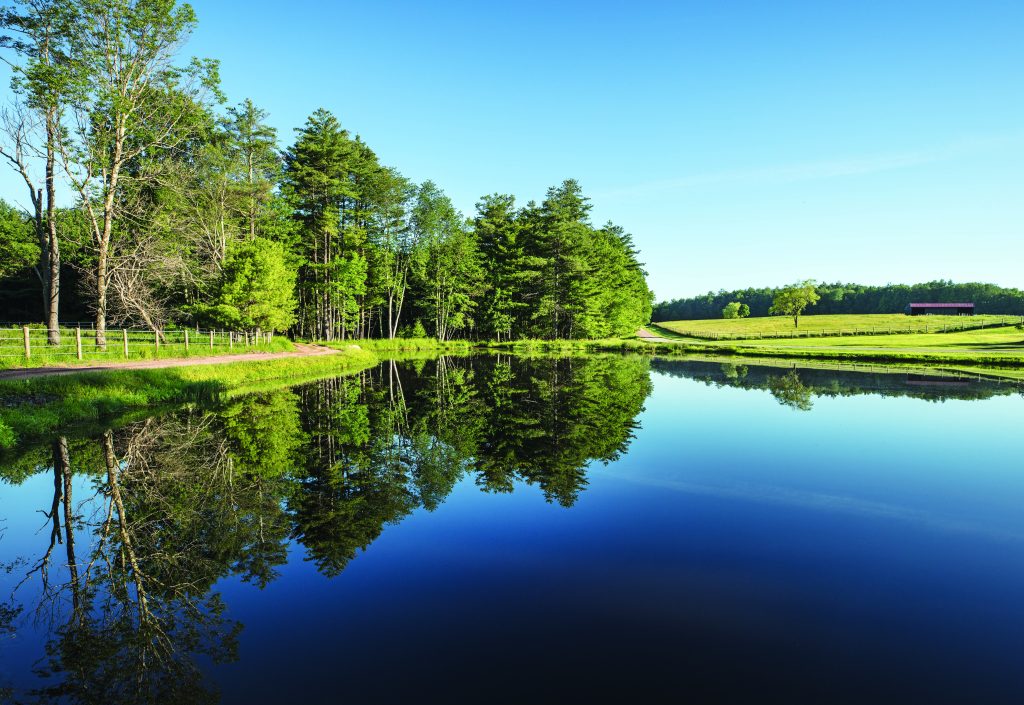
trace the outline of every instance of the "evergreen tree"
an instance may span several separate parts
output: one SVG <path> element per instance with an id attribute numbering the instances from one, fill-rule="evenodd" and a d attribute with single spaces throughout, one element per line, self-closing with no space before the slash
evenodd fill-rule
<path id="1" fill-rule="evenodd" d="M 446 340 L 458 331 L 472 329 L 476 323 L 472 317 L 483 282 L 483 272 L 475 234 L 466 226 L 460 213 L 455 209 L 450 200 L 435 184 L 427 180 L 419 189 L 412 215 L 412 226 L 423 249 L 423 256 L 416 260 L 416 272 L 424 298 L 424 309 L 433 321 L 435 338 Z"/>
<path id="2" fill-rule="evenodd" d="M 254 333 L 286 330 L 295 320 L 294 312 L 296 304 L 294 296 L 295 273 L 288 265 L 283 245 L 258 237 L 254 241 L 240 242 L 230 251 L 223 270 L 216 305 L 208 311 L 225 326 L 244 329 Z"/>
<path id="3" fill-rule="evenodd" d="M 278 153 L 276 130 L 265 123 L 267 113 L 255 106 L 251 100 L 246 99 L 240 105 L 228 109 L 228 118 L 223 122 L 230 138 L 230 148 L 241 173 L 236 186 L 240 198 L 236 208 L 250 239 L 264 233 L 260 225 L 267 215 L 268 206 L 273 198 L 273 190 L 280 177 L 281 159 Z"/>

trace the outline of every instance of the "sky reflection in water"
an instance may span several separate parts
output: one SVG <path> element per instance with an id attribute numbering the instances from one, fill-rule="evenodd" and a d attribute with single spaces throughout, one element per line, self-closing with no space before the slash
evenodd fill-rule
<path id="1" fill-rule="evenodd" d="M 1017 664 L 1024 641 L 1024 503 L 1024 483 L 1015 442 L 1024 401 L 1013 384 L 866 373 L 615 357 L 524 359 L 494 356 L 391 363 L 361 375 L 233 400 L 217 410 L 183 411 L 121 426 L 98 436 L 57 438 L 4 459 L 0 503 L 0 693 L 16 702 L 268 702 L 326 697 L 334 701 L 563 701 L 570 697 L 715 700 L 1020 702 L 1024 686 Z"/>

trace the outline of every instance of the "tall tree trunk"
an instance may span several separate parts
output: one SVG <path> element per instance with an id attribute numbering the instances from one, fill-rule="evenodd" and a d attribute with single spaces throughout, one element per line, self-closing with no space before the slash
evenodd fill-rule
<path id="1" fill-rule="evenodd" d="M 115 214 L 115 201 L 124 151 L 125 135 L 126 130 L 123 121 L 117 128 L 111 161 L 112 167 L 107 180 L 103 206 L 103 225 L 98 237 L 97 270 L 97 291 L 95 344 L 98 349 L 105 352 L 107 348 L 106 335 L 107 288 L 109 247 Z"/>
<path id="2" fill-rule="evenodd" d="M 56 109 L 52 107 L 47 110 L 46 119 L 46 164 L 45 168 L 46 206 L 47 213 L 46 220 L 48 260 L 49 267 L 47 293 L 48 299 L 46 308 L 48 335 L 48 344 L 53 345 L 60 345 L 59 314 L 60 282 L 60 251 L 56 225 L 56 210 L 54 177 L 55 167 L 55 151 L 57 124 Z"/>
<path id="3" fill-rule="evenodd" d="M 95 320 L 95 346 L 102 351 L 106 351 L 106 323 L 108 262 L 107 261 L 109 236 L 105 237 L 100 243 L 98 251 L 96 292 L 97 296 Z"/>
<path id="4" fill-rule="evenodd" d="M 30 191 L 33 207 L 33 225 L 37 241 L 40 248 L 40 263 L 35 269 L 41 285 L 42 304 L 44 313 L 43 317 L 44 321 L 49 321 L 51 309 L 51 281 L 50 250 L 47 231 L 43 209 L 43 194 L 42 189 L 34 189 L 30 183 Z"/>
<path id="5" fill-rule="evenodd" d="M 256 235 L 255 222 L 256 222 L 257 206 L 254 190 L 255 178 L 252 151 L 247 152 L 249 190 L 249 235 L 250 241 L 254 240 Z"/>
<path id="6" fill-rule="evenodd" d="M 393 300 L 394 296 L 393 292 L 389 291 L 388 296 L 388 339 L 394 339 L 393 326 Z"/>
<path id="7" fill-rule="evenodd" d="M 393 340 L 397 336 L 397 332 L 404 301 L 405 291 L 405 284 L 403 283 L 398 299 L 397 309 L 393 326 L 391 330 L 390 336 Z"/>
<path id="8" fill-rule="evenodd" d="M 63 480 L 63 506 L 65 541 L 67 562 L 72 590 L 72 600 L 76 613 L 79 608 L 78 571 L 77 561 L 75 553 L 74 516 L 72 498 L 72 472 L 69 455 L 67 439 L 62 436 L 55 442 L 54 453 L 55 467 L 59 467 Z"/>

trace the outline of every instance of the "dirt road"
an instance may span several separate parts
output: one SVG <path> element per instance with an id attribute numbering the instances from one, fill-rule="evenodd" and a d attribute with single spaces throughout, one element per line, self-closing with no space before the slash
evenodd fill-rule
<path id="1" fill-rule="evenodd" d="M 642 328 L 637 331 L 637 337 L 648 342 L 659 343 L 667 343 L 672 341 L 668 339 L 657 335 L 644 328 Z"/>
<path id="2" fill-rule="evenodd" d="M 263 361 L 287 358 L 317 356 L 335 354 L 339 351 L 329 348 L 310 344 L 296 343 L 294 351 L 272 353 L 258 352 L 187 358 L 175 358 L 114 362 L 85 366 L 52 366 L 33 368 L 19 368 L 0 371 L 0 380 L 17 380 L 48 376 L 114 370 L 137 369 L 156 369 L 230 363 L 248 361 Z"/>

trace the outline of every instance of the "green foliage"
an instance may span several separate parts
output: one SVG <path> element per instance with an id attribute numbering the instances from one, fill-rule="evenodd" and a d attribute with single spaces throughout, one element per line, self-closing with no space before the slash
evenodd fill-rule
<path id="1" fill-rule="evenodd" d="M 422 323 L 418 318 L 408 330 L 407 333 L 404 337 L 415 339 L 419 339 L 426 338 L 427 336 L 426 330 Z"/>
<path id="2" fill-rule="evenodd" d="M 803 318 L 800 336 L 835 336 L 923 333 L 929 331 L 962 330 L 1008 324 L 1017 317 L 981 315 L 967 317 L 925 316 L 909 316 L 905 314 L 861 314 L 825 315 L 816 313 Z M 679 335 L 686 337 L 726 339 L 775 338 L 793 337 L 793 329 L 775 317 L 753 317 L 745 319 L 720 319 L 669 321 L 652 324 L 651 328 L 667 338 Z"/>
<path id="3" fill-rule="evenodd" d="M 957 283 L 941 280 L 912 285 L 894 284 L 882 286 L 869 286 L 847 283 L 818 284 L 815 289 L 821 298 L 815 307 L 816 314 L 889 314 L 902 313 L 911 302 L 974 302 L 978 313 L 1024 315 L 1024 290 L 983 283 Z M 740 290 L 711 292 L 695 297 L 662 302 L 655 307 L 652 318 L 655 322 L 720 318 L 721 309 L 729 302 L 740 300 L 750 305 L 752 315 L 756 317 L 767 316 L 768 312 L 778 288 L 749 288 Z"/>
<path id="4" fill-rule="evenodd" d="M 885 330 L 897 320 L 917 326 L 916 330 L 922 330 L 926 324 L 941 331 L 943 320 L 920 320 L 926 318 L 878 314 L 873 316 L 813 316 L 817 328 L 819 319 L 827 319 L 832 332 L 804 331 L 797 337 L 778 336 L 763 340 L 756 325 L 771 321 L 762 317 L 739 322 L 717 320 L 695 322 L 706 325 L 702 336 L 707 337 L 706 324 L 718 324 L 751 329 L 728 342 L 705 342 L 693 337 L 681 337 L 666 343 L 641 343 L 649 354 L 690 355 L 694 354 L 791 359 L 809 359 L 907 364 L 920 363 L 944 370 L 968 368 L 991 375 L 1020 378 L 1024 360 L 1024 337 L 1014 325 L 982 329 L 944 332 L 912 333 L 897 326 L 894 334 L 849 335 L 851 323 L 847 319 L 862 323 L 867 319 L 883 319 L 877 329 Z M 694 322 L 681 321 L 667 326 L 687 326 Z M 987 317 L 989 325 L 994 321 L 1006 318 Z M 654 327 L 669 334 L 669 328 Z M 847 334 L 837 335 L 844 328 Z"/>
<path id="5" fill-rule="evenodd" d="M 722 310 L 722 319 L 736 319 L 748 317 L 750 314 L 750 309 L 748 305 L 743 302 L 729 302 Z"/>
<path id="6" fill-rule="evenodd" d="M 294 296 L 295 272 L 287 265 L 284 247 L 280 244 L 260 238 L 251 241 L 238 244 L 229 253 L 223 271 L 215 306 L 207 312 L 227 327 L 258 331 L 284 330 L 295 321 L 294 312 L 296 304 Z"/>
<path id="7" fill-rule="evenodd" d="M 447 196 L 433 182 L 427 181 L 419 188 L 412 212 L 412 226 L 422 249 L 422 256 L 414 260 L 413 271 L 424 300 L 423 307 L 433 321 L 434 335 L 441 340 L 447 340 L 457 333 L 474 327 L 474 321 L 472 317 L 482 285 L 484 273 L 475 234 L 465 226 L 461 213 L 456 210 Z"/>
<path id="8" fill-rule="evenodd" d="M 33 226 L 24 214 L 0 199 L 0 279 L 13 275 L 38 263 L 40 255 L 39 244 L 35 241 Z"/>
<path id="9" fill-rule="evenodd" d="M 794 321 L 794 327 L 799 327 L 799 318 L 806 308 L 817 303 L 820 297 L 816 291 L 813 281 L 808 280 L 785 288 L 775 294 L 769 313 L 775 315 L 792 317 Z"/>
<path id="10" fill-rule="evenodd" d="M 590 338 L 631 335 L 650 318 L 652 297 L 630 235 L 612 223 L 596 229 L 589 222 L 590 205 L 578 183 L 570 179 L 550 189 L 542 206 L 531 203 L 516 212 L 512 196 L 491 195 L 478 202 L 473 225 L 487 268 L 482 321 L 487 334 L 501 340 L 515 337 Z"/>
<path id="11" fill-rule="evenodd" d="M 284 385 L 365 368 L 378 362 L 372 352 L 355 347 L 345 349 L 334 355 L 253 362 L 241 362 L 157 370 L 125 370 L 44 377 L 19 381 L 0 381 L 0 420 L 14 435 L 3 434 L 9 445 L 31 438 L 45 437 L 61 427 L 76 424 L 94 424 L 114 416 L 151 409 L 161 405 L 211 401 L 245 392 L 260 391 L 266 387 L 277 388 Z"/>
<path id="12" fill-rule="evenodd" d="M 296 132 L 293 144 L 281 155 L 266 113 L 248 98 L 224 110 L 216 61 L 182 62 L 177 54 L 197 25 L 190 5 L 162 0 L 24 0 L 0 18 L 18 36 L 1 41 L 15 50 L 14 87 L 21 101 L 49 126 L 47 145 L 61 144 L 62 169 L 79 202 L 74 217 L 50 217 L 45 224 L 59 223 L 61 245 L 86 287 L 64 286 L 63 292 L 90 290 L 89 297 L 71 297 L 70 308 L 82 316 L 94 310 L 98 332 L 113 324 L 160 329 L 207 319 L 232 327 L 290 329 L 300 337 L 326 341 L 396 336 L 417 319 L 439 339 L 589 338 L 632 335 L 651 315 L 652 297 L 631 236 L 612 222 L 597 228 L 590 221 L 591 204 L 577 181 L 571 179 L 549 189 L 542 202 L 518 207 L 512 195 L 483 196 L 469 222 L 431 180 L 416 186 L 395 169 L 381 164 L 373 150 L 326 109 L 317 109 Z M 0 212 L 0 277 L 23 268 L 35 250 L 14 221 Z M 267 258 L 245 253 L 251 244 L 268 241 L 280 244 L 286 267 L 295 271 L 294 306 L 282 295 L 286 288 L 277 273 L 253 265 Z M 18 297 L 27 311 L 40 308 L 25 276 Z M 244 290 L 255 284 L 258 291 L 245 300 Z"/>
<path id="13" fill-rule="evenodd" d="M 273 190 L 279 179 L 282 163 L 277 151 L 277 139 L 276 130 L 264 122 L 268 116 L 266 112 L 255 105 L 249 98 L 235 107 L 228 109 L 228 118 L 223 122 L 229 136 L 228 149 L 240 177 L 233 180 L 234 190 L 237 200 L 234 206 L 235 213 L 245 225 L 250 239 L 260 235 L 271 237 L 275 234 L 274 215 L 270 206 L 274 198 Z"/>
<path id="14" fill-rule="evenodd" d="M 0 418 L 0 448 L 7 448 L 15 446 L 16 437 L 15 432 Z"/>
<path id="15" fill-rule="evenodd" d="M 768 387 L 774 397 L 783 405 L 801 411 L 810 411 L 813 407 L 812 390 L 803 384 L 800 378 L 794 370 L 785 375 L 776 377 L 770 377 L 768 381 Z"/>

